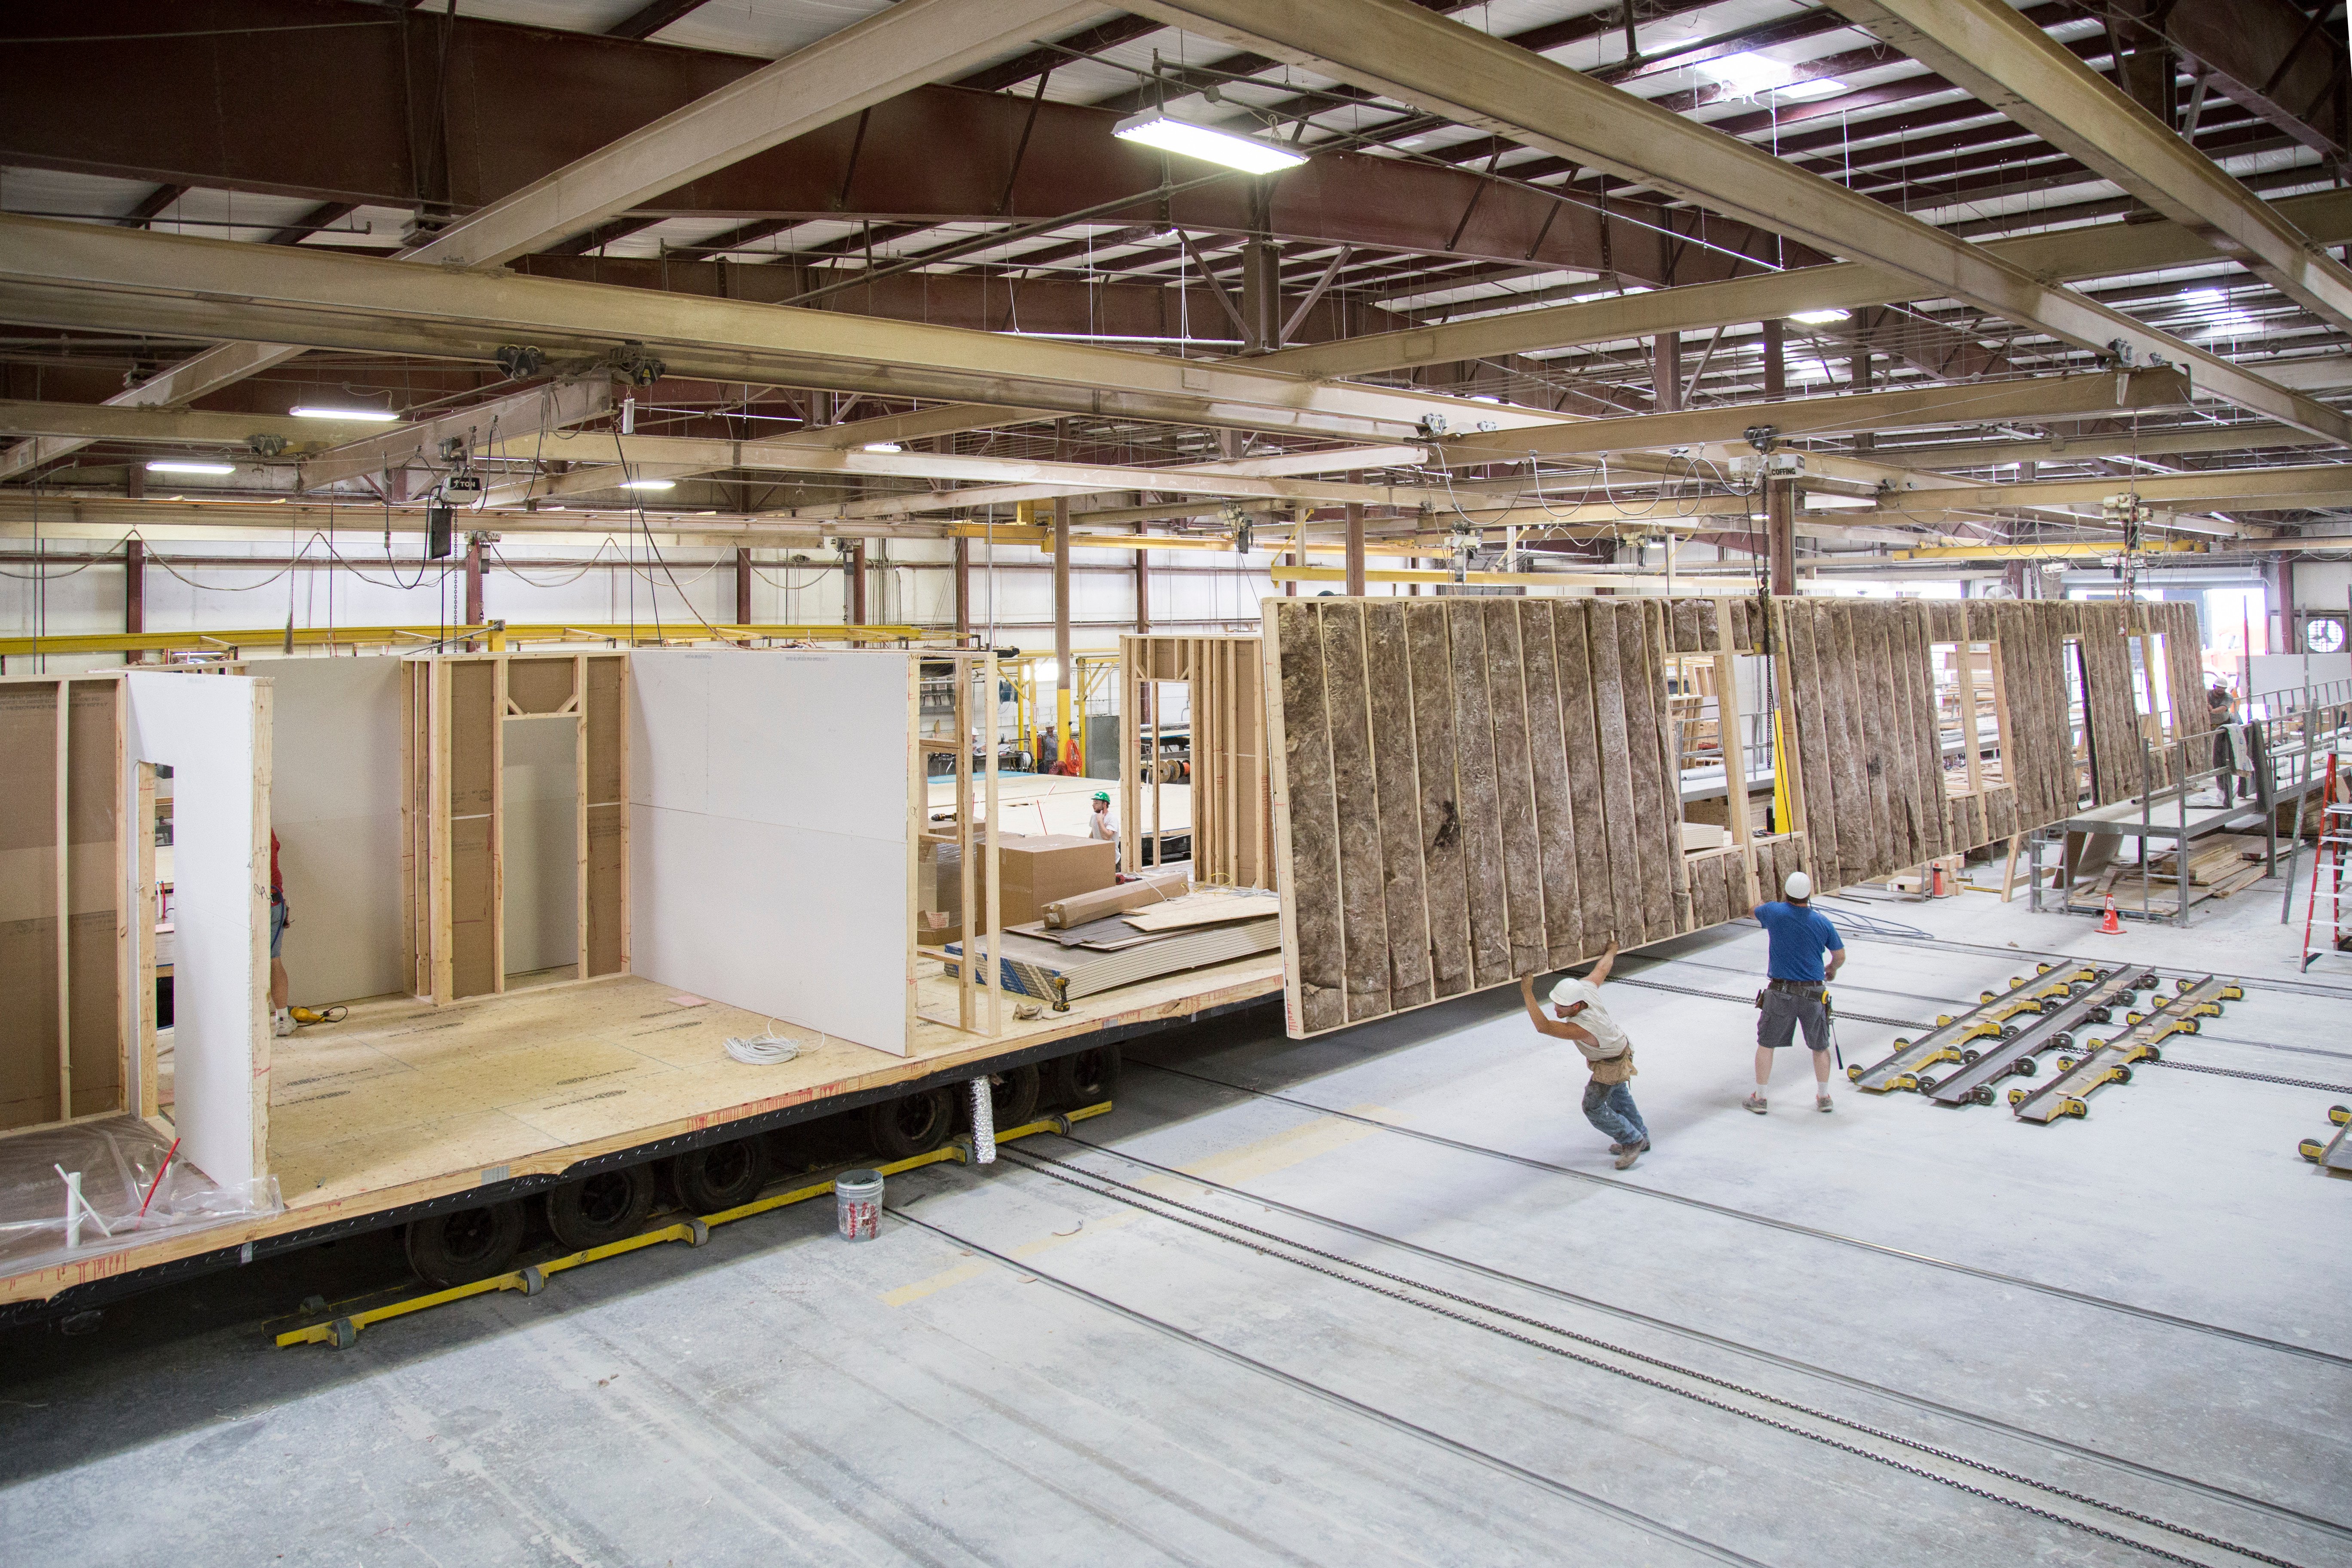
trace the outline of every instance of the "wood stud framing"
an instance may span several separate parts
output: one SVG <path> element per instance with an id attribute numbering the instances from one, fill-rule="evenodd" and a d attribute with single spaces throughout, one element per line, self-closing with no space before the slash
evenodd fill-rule
<path id="1" fill-rule="evenodd" d="M 410 659 L 404 696 L 403 868 L 407 966 L 414 994 L 443 1003 L 506 990 L 503 763 L 506 722 L 569 716 L 575 730 L 576 980 L 627 972 L 626 654 L 425 655 Z"/>
<path id="2" fill-rule="evenodd" d="M 2196 691 L 2198 633 L 2193 605 L 1801 599 L 1461 596 L 1267 601 L 1264 645 L 1289 1031 L 1307 1036 L 1593 958 L 1612 940 L 1631 947 L 1739 917 L 1802 866 L 1823 889 L 1876 879 L 2070 816 L 2077 805 L 2063 653 L 2069 638 L 2081 643 L 2095 795 L 2103 803 L 2139 793 L 2141 716 L 2133 681 L 2134 639 L 2163 634 L 2175 739 L 2207 727 Z M 1730 789 L 1731 847 L 1686 855 L 1664 669 L 1674 656 L 1712 656 L 1727 773 L 1745 730 L 1737 658 L 1760 655 L 1769 688 L 1761 705 L 1794 820 L 1754 835 L 1738 784 Z M 1968 744 L 1950 756 L 1933 671 L 1935 643 L 1958 644 L 1965 711 L 1976 712 L 1975 645 L 1987 645 L 2002 768 L 1994 781 Z"/>
<path id="3" fill-rule="evenodd" d="M 126 908 L 134 847 L 123 826 L 123 692 L 119 676 L 0 679 L 0 793 L 14 808 L 0 816 L 0 1129 L 16 1130 L 125 1110 L 133 1075 L 131 910 Z"/>
<path id="4" fill-rule="evenodd" d="M 1238 887 L 1272 887 L 1275 865 L 1260 640 L 1256 637 L 1142 636 L 1120 638 L 1122 740 L 1119 821 L 1122 867 L 1134 871 L 1147 864 L 1140 852 L 1147 837 L 1154 843 L 1150 864 L 1160 863 L 1161 700 L 1147 691 L 1160 683 L 1185 682 L 1190 744 L 1192 875 L 1195 881 Z"/>
<path id="5" fill-rule="evenodd" d="M 918 1024 L 928 1022 L 993 1037 L 1003 1030 L 1002 975 L 997 959 L 1001 916 L 999 773 L 1002 674 L 995 653 L 956 653 L 944 658 L 929 653 L 908 661 L 908 804 L 907 873 L 906 982 L 908 1038 L 912 1041 Z M 953 847 L 958 857 L 960 942 L 967 962 L 952 964 L 957 1006 L 953 1018 L 922 1010 L 919 984 L 939 954 L 922 951 L 919 914 L 925 902 L 923 878 L 937 875 L 921 852 L 926 847 Z M 951 689 L 950 744 L 946 751 L 924 739 L 921 729 L 923 670 L 946 664 Z M 957 800 L 944 833 L 929 804 L 929 756 L 951 753 Z M 972 761 L 976 750 L 983 761 L 976 774 Z"/>

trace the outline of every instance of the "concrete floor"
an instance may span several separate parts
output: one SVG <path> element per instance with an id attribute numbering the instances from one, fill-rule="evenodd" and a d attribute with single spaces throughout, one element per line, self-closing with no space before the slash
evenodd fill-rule
<path id="1" fill-rule="evenodd" d="M 1463 1323 L 1061 1183 L 1011 1157 L 986 1172 L 939 1166 L 892 1182 L 912 1218 L 853 1248 L 814 1204 L 562 1276 L 537 1299 L 496 1295 L 368 1331 L 352 1351 L 270 1349 L 262 1321 L 396 1268 L 391 1239 L 362 1240 L 140 1299 L 85 1339 L 24 1331 L 0 1340 L 0 1528 L 14 1561 L 136 1564 L 1322 1563 L 2127 1563 L 2146 1553 L 1497 1334 L 1515 1332 L 2216 1565 L 2246 1559 L 1454 1304 Z M 1205 1188 L 1054 1138 L 1022 1144 L 1328 1252 L 2306 1565 L 2352 1560 L 2352 1193 L 2294 1155 L 2344 1095 L 2154 1068 L 2054 1127 L 1837 1088 L 1835 1115 L 1816 1115 L 1787 1068 L 1769 1117 L 1744 1112 L 1761 934 L 1734 927 L 1622 973 L 1736 999 L 1612 985 L 1609 999 L 1642 1052 L 1636 1090 L 1658 1147 L 1622 1179 L 1577 1111 L 1579 1059 L 1529 1031 L 1509 997 L 1481 996 L 1317 1042 L 1289 1042 L 1265 1012 L 1134 1047 L 1117 1112 L 1078 1129 L 1087 1137 L 1221 1184 Z M 2132 925 L 2122 939 L 1974 893 L 1936 904 L 1828 901 L 1832 912 L 1933 934 L 1936 942 L 1856 941 L 1840 995 L 1846 1013 L 1926 1019 L 2054 951 L 2291 982 L 2296 933 L 2276 924 L 2276 885 L 2212 907 L 2189 932 Z M 2311 976 L 2335 994 L 2257 988 L 2172 1058 L 2334 1084 L 2352 1082 L 2352 963 Z M 1276 1201 L 1478 1264 L 1487 1274 L 1312 1222 Z M 1847 1018 L 1846 1060 L 1875 1060 L 1897 1030 Z M 1333 1110 L 1524 1157 L 1471 1152 Z"/>

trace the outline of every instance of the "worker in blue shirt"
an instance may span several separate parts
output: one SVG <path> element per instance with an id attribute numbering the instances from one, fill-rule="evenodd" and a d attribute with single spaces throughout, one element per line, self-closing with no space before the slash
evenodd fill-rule
<path id="1" fill-rule="evenodd" d="M 1845 958 L 1844 944 L 1829 918 L 1811 908 L 1811 879 L 1797 870 L 1784 880 L 1784 900 L 1757 905 L 1751 913 L 1769 935 L 1769 985 L 1757 997 L 1760 1013 L 1755 1066 L 1756 1088 L 1744 1104 L 1759 1116 L 1767 1111 L 1766 1091 L 1776 1051 L 1790 1046 L 1800 1025 L 1812 1055 L 1818 1111 L 1833 1110 L 1829 1087 L 1831 1068 L 1827 983 L 1836 975 Z"/>

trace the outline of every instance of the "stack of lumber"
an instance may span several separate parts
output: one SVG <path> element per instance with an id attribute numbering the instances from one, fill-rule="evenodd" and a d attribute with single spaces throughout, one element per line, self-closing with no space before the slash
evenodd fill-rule
<path id="1" fill-rule="evenodd" d="M 2223 834 L 2193 842 L 2189 850 L 2189 902 L 2190 906 L 2209 899 L 2224 899 L 2262 880 L 2266 873 L 2263 861 L 2265 841 L 2258 836 Z M 2142 879 L 2137 865 L 2123 864 L 2108 868 L 2095 879 L 2082 882 L 2069 892 L 2068 904 L 2071 909 L 2096 912 L 2112 895 L 2120 909 L 2137 910 L 2143 907 Z M 2177 850 L 2155 857 L 2149 864 L 2144 907 L 2152 913 L 2175 914 L 2181 909 Z"/>

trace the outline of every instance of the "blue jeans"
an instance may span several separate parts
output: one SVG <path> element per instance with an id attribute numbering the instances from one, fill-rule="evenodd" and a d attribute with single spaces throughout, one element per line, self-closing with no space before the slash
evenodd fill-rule
<path id="1" fill-rule="evenodd" d="M 1617 1143 L 1648 1142 L 1649 1134 L 1633 1099 L 1628 1083 L 1604 1084 L 1595 1079 L 1588 1081 L 1583 1092 L 1582 1110 L 1590 1122 Z"/>

